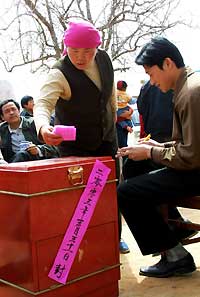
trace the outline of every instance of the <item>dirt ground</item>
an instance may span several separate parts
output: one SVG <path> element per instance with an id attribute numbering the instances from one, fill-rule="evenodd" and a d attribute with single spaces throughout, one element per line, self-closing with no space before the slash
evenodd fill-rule
<path id="1" fill-rule="evenodd" d="M 139 270 L 140 266 L 152 265 L 159 261 L 160 257 L 144 256 L 143 257 L 141 253 L 125 222 L 123 224 L 122 238 L 128 243 L 131 252 L 128 254 L 120 256 L 121 268 L 121 279 L 119 283 L 120 291 L 119 297 L 200 297 L 200 243 L 191 244 L 186 246 L 186 248 L 193 256 L 197 267 L 197 271 L 190 275 L 182 277 L 173 277 L 162 279 L 139 276 Z M 186 217 L 192 221 L 200 223 L 200 218 L 198 210 L 189 210 L 181 209 L 182 214 Z"/>

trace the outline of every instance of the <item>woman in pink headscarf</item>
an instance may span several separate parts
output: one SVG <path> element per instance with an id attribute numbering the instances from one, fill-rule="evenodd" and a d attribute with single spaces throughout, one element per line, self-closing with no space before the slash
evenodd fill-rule
<path id="1" fill-rule="evenodd" d="M 63 36 L 64 48 L 63 57 L 54 65 L 41 89 L 40 96 L 34 107 L 34 114 L 36 125 L 39 135 L 47 144 L 58 145 L 61 156 L 68 156 L 72 155 L 83 156 L 97 156 L 110 155 L 114 157 L 117 148 L 116 143 L 115 121 L 116 115 L 116 99 L 114 83 L 114 76 L 112 64 L 108 55 L 106 52 L 98 48 L 101 43 L 101 37 L 99 31 L 89 22 L 82 21 L 80 22 L 70 22 L 68 27 Z M 55 124 L 71 126 L 76 126 L 76 141 L 63 141 L 62 137 L 53 133 L 53 128 L 49 124 L 51 113 L 55 109 Z"/>
<path id="2" fill-rule="evenodd" d="M 115 125 L 117 108 L 114 81 L 114 74 L 111 61 L 107 53 L 103 50 L 98 48 L 101 43 L 100 33 L 90 22 L 71 22 L 64 34 L 64 48 L 63 57 L 53 67 L 48 76 L 46 81 L 41 89 L 40 96 L 34 107 L 34 117 L 39 136 L 48 144 L 53 145 L 58 145 L 59 151 L 61 156 L 111 156 L 114 158 L 117 150 L 116 131 Z M 53 127 L 49 125 L 51 113 L 55 108 L 55 125 L 76 126 L 76 141 L 63 141 L 62 137 L 53 133 Z M 125 242 L 120 241 L 120 251 L 124 253 L 129 252 L 129 249 Z"/>

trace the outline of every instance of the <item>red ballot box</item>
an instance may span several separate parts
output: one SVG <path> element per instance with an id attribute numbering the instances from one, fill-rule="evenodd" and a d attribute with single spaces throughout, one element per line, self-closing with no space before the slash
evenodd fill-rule
<path id="1" fill-rule="evenodd" d="M 62 240 L 81 196 L 86 186 L 88 178 L 97 158 L 67 157 L 63 158 L 10 164 L 0 166 L 0 283 L 0 296 L 11 297 L 25 297 L 37 295 L 43 297 L 76 297 L 80 296 L 95 297 L 118 297 L 118 281 L 120 277 L 118 226 L 116 189 L 115 162 L 109 157 L 98 157 L 98 159 L 111 169 L 108 179 L 100 197 L 86 232 L 81 242 L 69 274 L 66 285 L 61 284 L 49 278 L 48 274 L 51 268 Z"/>

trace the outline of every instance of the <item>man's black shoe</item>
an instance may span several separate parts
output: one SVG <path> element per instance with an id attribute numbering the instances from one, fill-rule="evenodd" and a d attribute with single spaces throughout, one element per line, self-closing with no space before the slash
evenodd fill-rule
<path id="1" fill-rule="evenodd" d="M 140 273 L 139 274 L 144 276 L 162 278 L 179 275 L 179 276 L 191 273 L 196 270 L 196 266 L 194 262 L 193 257 L 188 253 L 185 257 L 177 261 L 173 262 L 171 262 L 167 261 L 166 257 L 162 257 L 160 261 L 156 264 L 152 266 L 145 267 L 141 267 L 140 269 Z"/>

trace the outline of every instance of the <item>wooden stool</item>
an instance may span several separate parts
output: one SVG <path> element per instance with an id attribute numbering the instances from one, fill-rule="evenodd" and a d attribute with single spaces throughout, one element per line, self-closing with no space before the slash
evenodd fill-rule
<path id="1" fill-rule="evenodd" d="M 173 200 L 173 206 L 186 208 L 189 209 L 199 209 L 200 211 L 200 196 L 191 196 L 193 197 L 182 198 L 178 198 Z M 184 222 L 186 221 L 175 220 L 169 219 L 168 221 L 173 224 L 180 228 L 193 230 L 200 231 L 200 223 Z M 192 238 L 188 238 L 181 241 L 184 245 L 200 242 L 200 235 L 199 237 Z"/>

